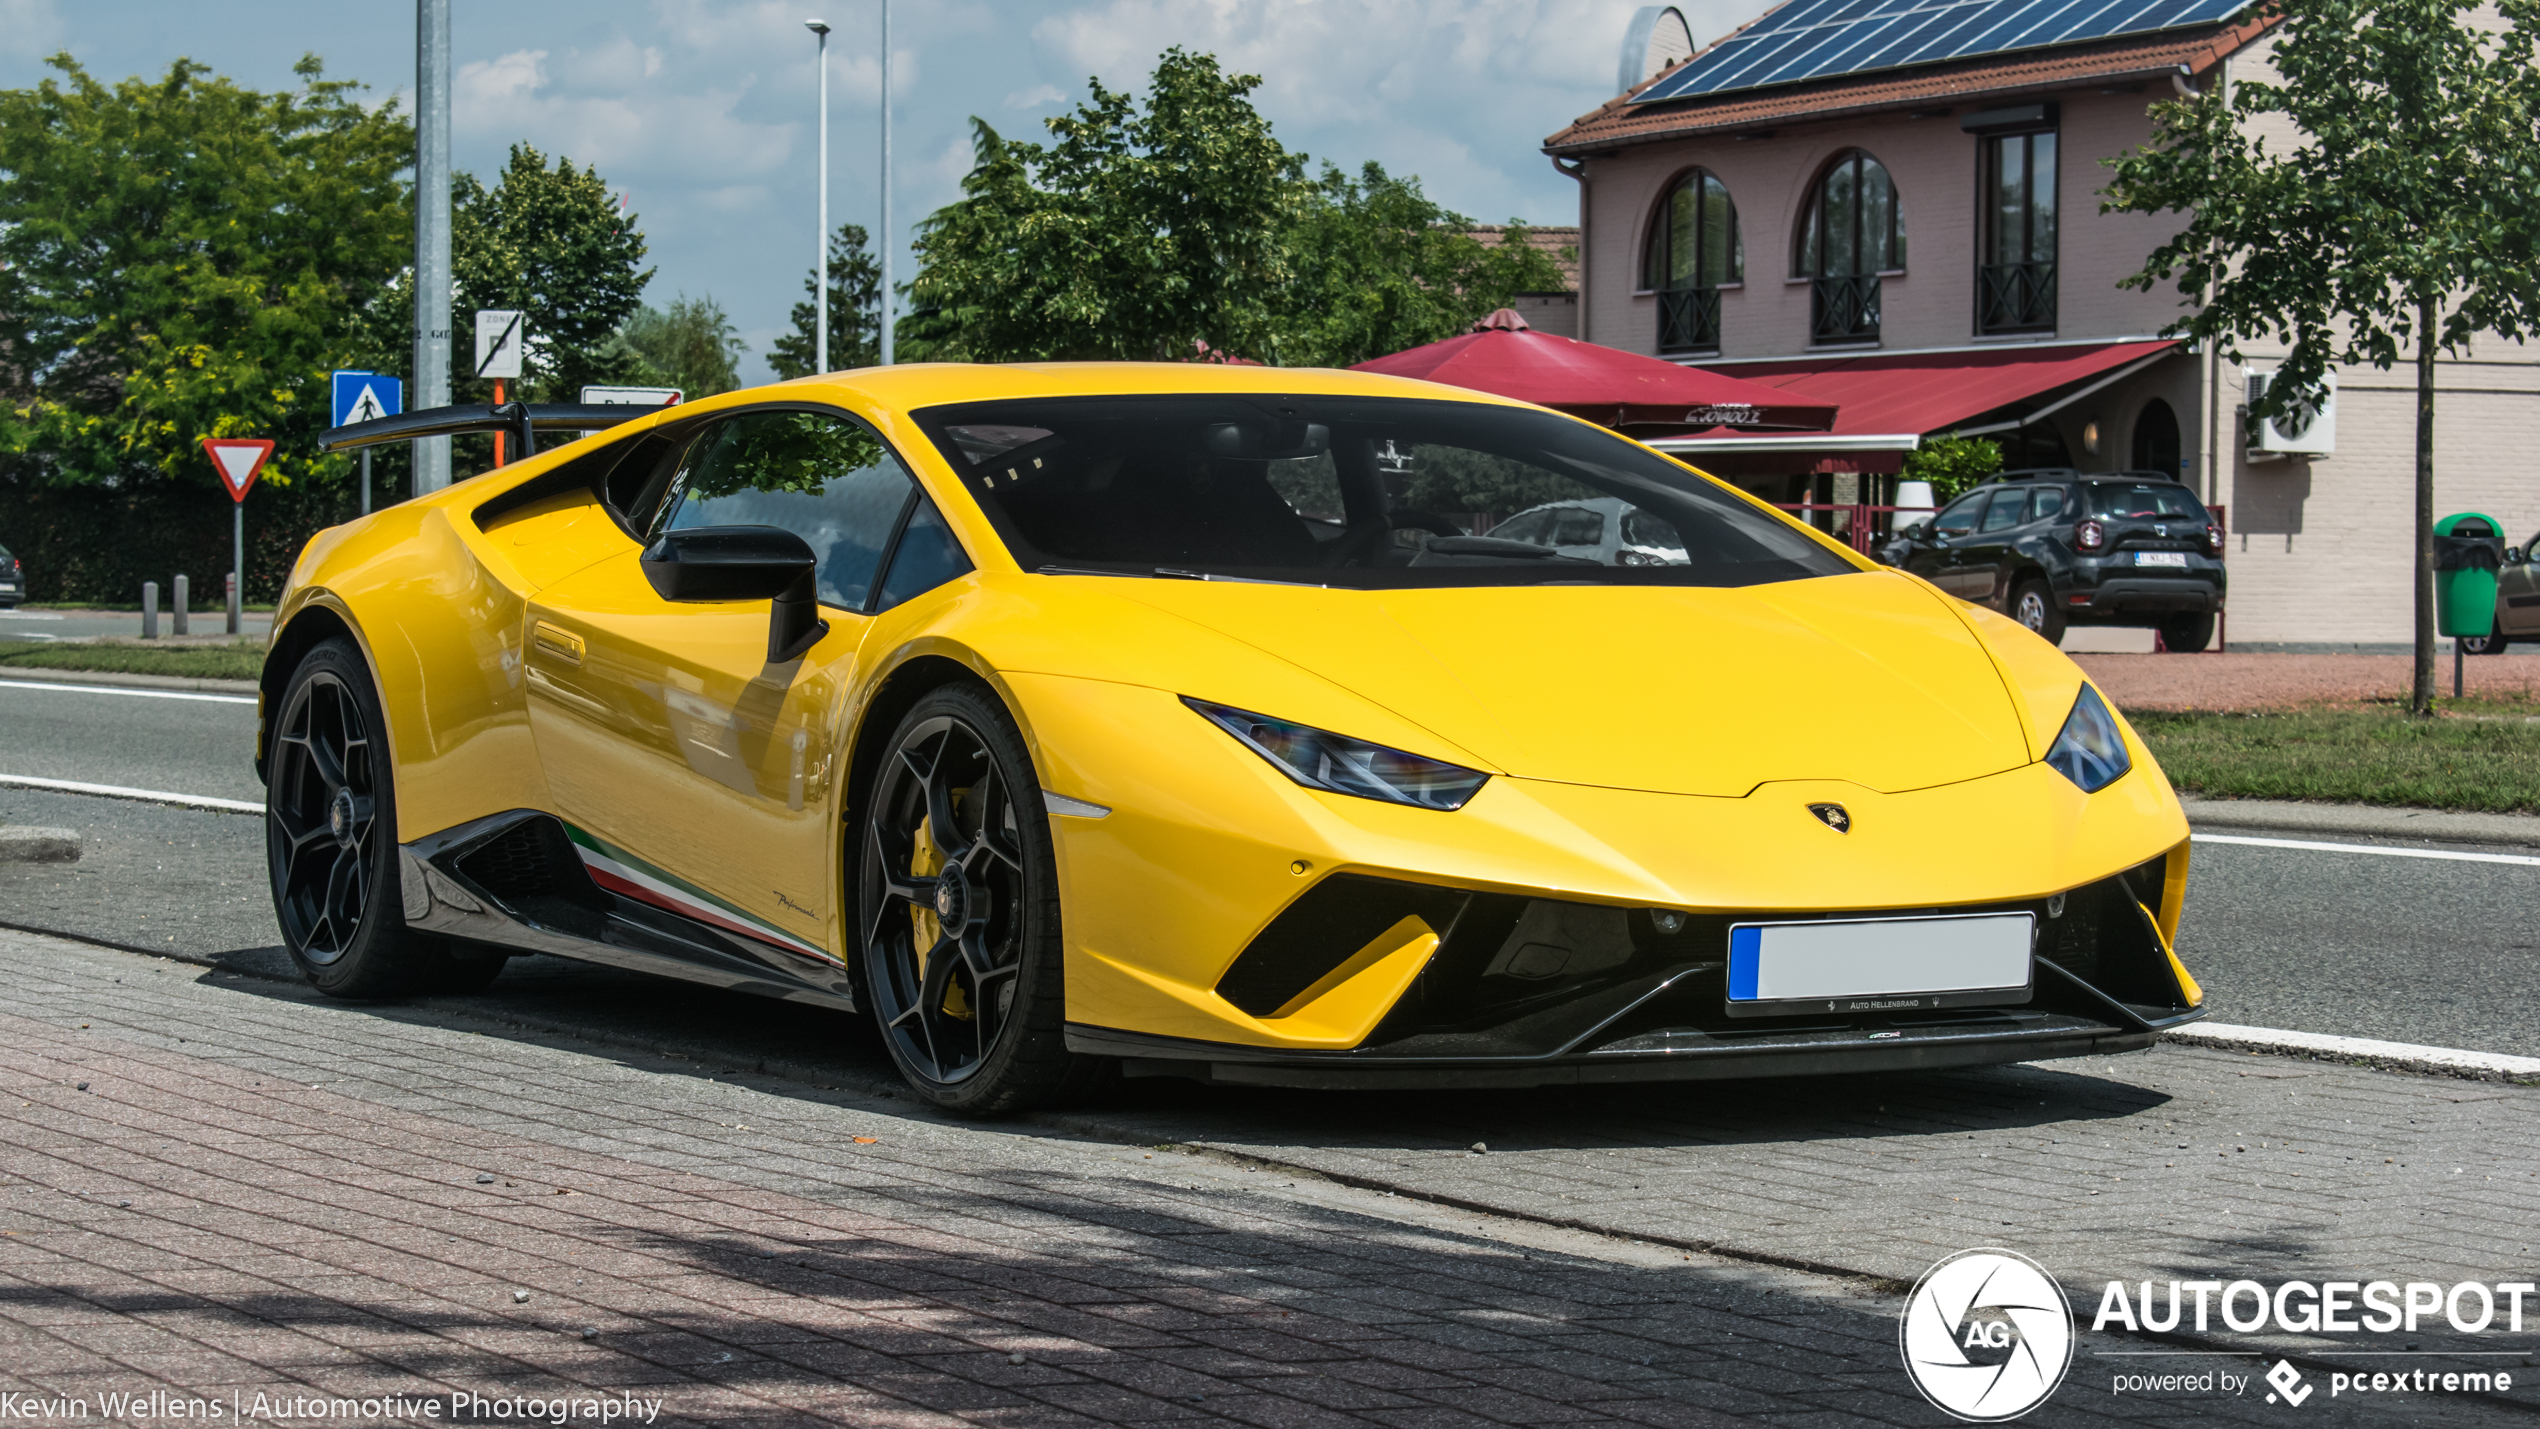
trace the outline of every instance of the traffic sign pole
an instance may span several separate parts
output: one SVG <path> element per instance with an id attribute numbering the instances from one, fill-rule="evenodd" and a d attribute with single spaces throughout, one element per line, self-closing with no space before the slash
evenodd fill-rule
<path id="1" fill-rule="evenodd" d="M 202 444 L 233 500 L 233 566 L 227 603 L 229 634 L 240 634 L 241 604 L 243 597 L 243 501 L 275 447 L 270 439 L 205 438 Z"/>
<path id="2" fill-rule="evenodd" d="M 366 446 L 361 452 L 361 513 L 366 516 L 372 512 L 372 492 L 371 451 Z"/>
<path id="3" fill-rule="evenodd" d="M 236 636 L 241 633 L 241 603 L 243 599 L 243 498 L 233 504 L 233 568 L 227 602 L 227 635 Z"/>

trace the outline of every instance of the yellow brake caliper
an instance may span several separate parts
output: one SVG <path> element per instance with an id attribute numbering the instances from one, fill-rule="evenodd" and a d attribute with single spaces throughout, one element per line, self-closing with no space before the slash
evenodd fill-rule
<path id="1" fill-rule="evenodd" d="M 921 823 L 914 836 L 909 872 L 912 877 L 923 878 L 937 876 L 945 865 L 945 859 L 932 838 L 931 817 Z M 941 938 L 941 925 L 933 907 L 914 903 L 911 909 L 919 978 L 922 986 L 928 953 Z M 973 1014 L 958 980 L 947 980 L 942 1010 L 946 1015 L 967 1021 Z M 957 804 L 962 795 L 959 790 L 953 796 Z"/>

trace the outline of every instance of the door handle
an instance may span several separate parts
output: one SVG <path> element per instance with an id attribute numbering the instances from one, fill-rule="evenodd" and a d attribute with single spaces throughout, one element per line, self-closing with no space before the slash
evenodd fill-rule
<path id="1" fill-rule="evenodd" d="M 570 664 L 579 665 L 583 660 L 584 642 L 580 637 L 544 621 L 535 622 L 533 630 L 533 644 L 537 650 Z"/>

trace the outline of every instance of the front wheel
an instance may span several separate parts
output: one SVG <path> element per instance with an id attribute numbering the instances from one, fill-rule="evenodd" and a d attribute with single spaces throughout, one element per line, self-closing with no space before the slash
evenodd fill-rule
<path id="1" fill-rule="evenodd" d="M 2503 634 L 2491 631 L 2487 636 L 2456 637 L 2463 652 L 2468 655 L 2494 655 L 2504 653 L 2510 642 Z"/>
<path id="2" fill-rule="evenodd" d="M 2044 581 L 2031 578 L 2021 583 L 2014 591 L 2010 604 L 2010 614 L 2015 621 L 2052 644 L 2059 644 L 2065 629 L 2065 619 L 2054 603 L 2050 589 Z"/>
<path id="3" fill-rule="evenodd" d="M 1055 858 L 1040 786 L 1018 731 L 995 697 L 975 687 L 953 685 L 924 696 L 890 737 L 862 819 L 857 904 L 864 981 L 881 1034 L 903 1076 L 929 1103 L 957 1115 L 994 1116 L 1025 1111 L 1071 1095 L 1092 1075 L 1092 1060 L 1067 1052 L 1064 1041 L 1065 1000 Z"/>
<path id="4" fill-rule="evenodd" d="M 381 709 L 363 658 L 349 642 L 338 638 L 316 646 L 293 672 L 279 706 L 269 751 L 266 821 L 270 883 L 286 949 L 311 984 L 332 997 L 377 998 L 436 989 L 447 973 L 448 953 L 441 940 L 407 929 L 400 891 L 394 785 Z"/>

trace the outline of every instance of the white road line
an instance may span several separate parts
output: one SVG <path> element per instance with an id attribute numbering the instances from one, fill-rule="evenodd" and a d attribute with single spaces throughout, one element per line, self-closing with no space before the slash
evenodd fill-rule
<path id="1" fill-rule="evenodd" d="M 2197 844 L 2240 845 L 2288 849 L 2529 866 L 2540 866 L 2540 856 L 2500 854 L 2406 848 L 2313 841 L 2195 833 L 2192 840 Z"/>
<path id="2" fill-rule="evenodd" d="M 115 798 L 234 813 L 261 814 L 266 811 L 261 803 L 181 793 L 23 776 L 0 775 L 0 786 L 5 786 Z"/>
<path id="3" fill-rule="evenodd" d="M 0 621 L 60 621 L 66 618 L 63 614 L 56 613 L 26 612 L 12 609 L 7 611 L 0 611 Z"/>
<path id="4" fill-rule="evenodd" d="M 88 694 L 103 694 L 253 705 L 257 702 L 254 697 L 105 685 L 49 683 L 0 677 L 0 690 L 26 689 Z"/>
<path id="5" fill-rule="evenodd" d="M 2476 1071 L 2516 1077 L 2540 1076 L 2540 1058 L 2247 1026 L 2205 1022 L 2163 1032 L 2164 1041 L 2238 1048 L 2321 1053 L 2451 1071 Z"/>

